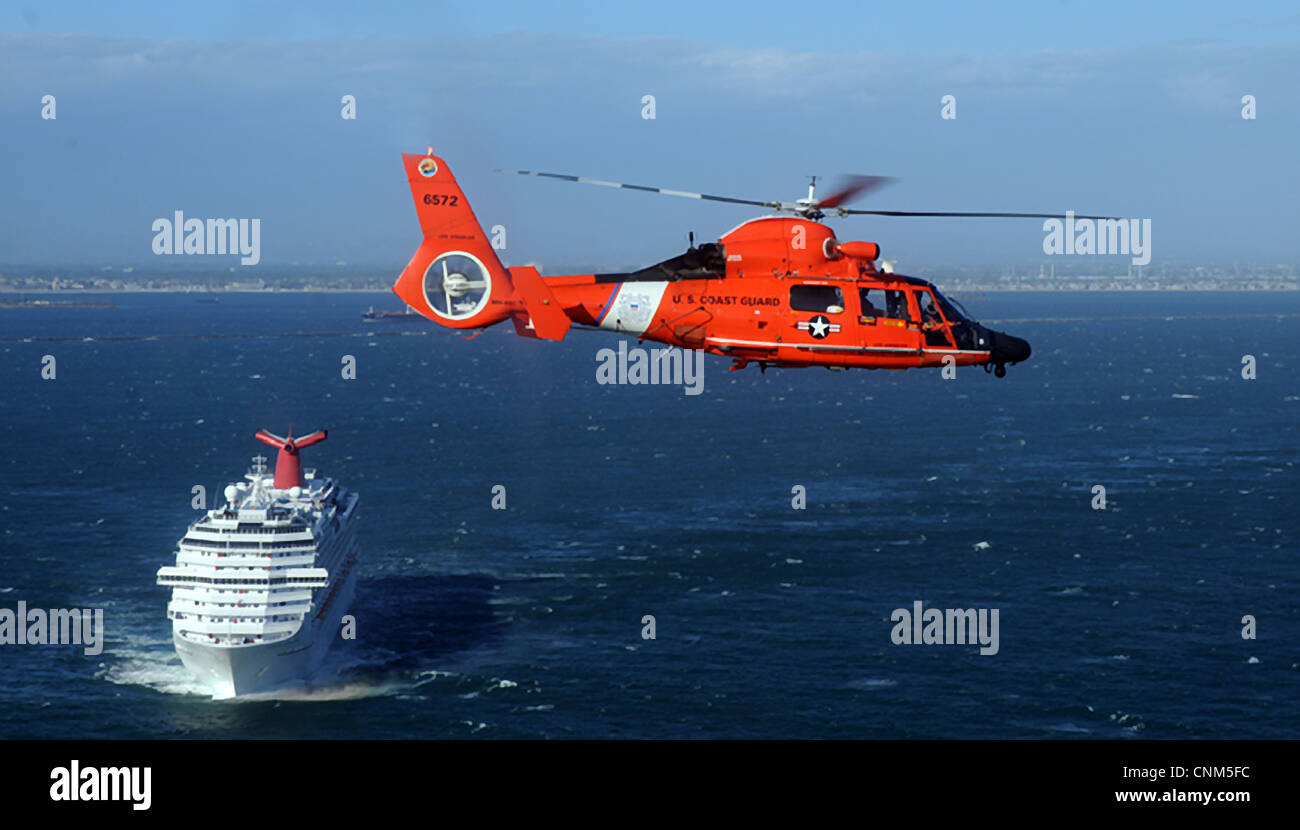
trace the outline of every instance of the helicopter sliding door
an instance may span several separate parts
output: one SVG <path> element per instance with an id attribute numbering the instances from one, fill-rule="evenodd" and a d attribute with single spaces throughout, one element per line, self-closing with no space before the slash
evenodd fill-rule
<path id="1" fill-rule="evenodd" d="M 886 358 L 892 355 L 914 355 L 920 350 L 920 339 L 916 328 L 915 313 L 910 309 L 907 291 L 860 285 L 857 290 L 858 310 L 857 318 L 860 343 L 866 354 Z"/>
<path id="2" fill-rule="evenodd" d="M 844 291 L 838 284 L 810 283 L 791 284 L 789 291 L 789 320 L 785 342 L 811 352 L 825 353 L 845 349 L 853 349 L 857 346 L 853 336 L 853 320 L 846 312 Z"/>

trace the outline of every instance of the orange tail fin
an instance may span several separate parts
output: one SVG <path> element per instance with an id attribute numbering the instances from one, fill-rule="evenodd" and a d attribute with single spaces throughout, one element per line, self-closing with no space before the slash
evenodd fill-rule
<path id="1" fill-rule="evenodd" d="M 546 339 L 562 339 L 571 322 L 535 268 L 504 268 L 444 159 L 431 155 L 402 154 L 423 236 L 422 244 L 393 286 L 394 292 L 412 308 L 441 325 L 459 329 L 480 328 L 514 317 L 522 333 L 529 332 Z"/>

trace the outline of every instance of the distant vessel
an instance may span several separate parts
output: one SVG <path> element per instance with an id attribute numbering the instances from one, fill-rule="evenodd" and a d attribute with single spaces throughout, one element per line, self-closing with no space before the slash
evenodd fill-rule
<path id="1" fill-rule="evenodd" d="M 372 305 L 368 311 L 362 313 L 362 320 L 366 322 L 389 321 L 416 321 L 425 319 L 421 315 L 408 307 L 405 311 L 375 311 Z"/>
<path id="2" fill-rule="evenodd" d="M 173 589 L 166 613 L 173 622 L 173 643 L 183 663 L 218 700 L 268 690 L 309 677 L 319 666 L 333 641 L 341 635 L 341 623 L 355 592 L 358 546 L 354 531 L 359 495 L 301 465 L 300 449 L 326 439 L 325 429 L 297 439 L 259 431 L 254 437 L 279 449 L 274 476 L 268 475 L 264 456 L 256 456 L 245 481 L 225 487 L 225 505 L 194 522 L 179 542 L 175 565 L 159 568 L 156 583 Z"/>

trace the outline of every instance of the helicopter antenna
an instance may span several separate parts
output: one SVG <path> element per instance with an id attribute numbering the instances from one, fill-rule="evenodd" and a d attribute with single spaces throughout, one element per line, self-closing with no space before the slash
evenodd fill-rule
<path id="1" fill-rule="evenodd" d="M 815 186 L 817 177 L 814 174 L 810 179 L 808 198 L 809 203 L 816 204 L 815 199 Z"/>
<path id="2" fill-rule="evenodd" d="M 688 235 L 689 243 L 689 248 L 694 250 L 694 232 L 690 231 Z"/>

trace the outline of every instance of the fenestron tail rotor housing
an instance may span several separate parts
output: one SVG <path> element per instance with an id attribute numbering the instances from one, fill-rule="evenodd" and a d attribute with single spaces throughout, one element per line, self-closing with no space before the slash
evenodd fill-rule
<path id="1" fill-rule="evenodd" d="M 425 271 L 423 284 L 426 301 L 431 309 L 440 316 L 453 320 L 467 318 L 477 313 L 486 305 L 491 293 L 491 278 L 487 268 L 474 256 L 466 252 L 452 251 L 440 255 L 431 262 Z"/>

